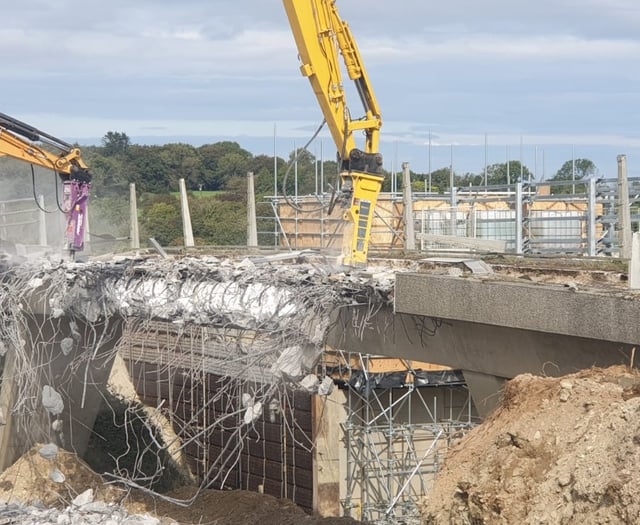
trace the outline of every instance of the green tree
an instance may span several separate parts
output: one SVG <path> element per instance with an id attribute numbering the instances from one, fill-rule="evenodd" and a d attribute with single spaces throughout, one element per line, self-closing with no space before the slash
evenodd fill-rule
<path id="1" fill-rule="evenodd" d="M 116 156 L 106 156 L 98 152 L 103 148 L 90 148 L 83 151 L 84 158 L 89 167 L 93 177 L 92 188 L 92 195 L 99 197 L 124 195 L 128 194 L 129 181 L 127 177 L 128 171 L 125 167 L 127 164 L 125 157 L 120 155 Z"/>
<path id="2" fill-rule="evenodd" d="M 291 152 L 289 156 L 289 160 L 284 170 L 282 178 L 279 181 L 280 191 L 285 191 L 289 195 L 293 195 L 297 189 L 297 194 L 311 194 L 315 192 L 316 184 L 316 158 L 309 150 L 299 149 Z"/>
<path id="3" fill-rule="evenodd" d="M 161 148 L 157 146 L 146 146 L 134 145 L 129 148 L 127 170 L 128 168 L 128 177 L 131 182 L 135 182 L 140 192 L 161 193 L 170 191 L 172 189 L 177 190 L 177 186 L 172 188 L 170 183 L 171 177 L 171 173 L 170 169 L 160 155 Z"/>
<path id="4" fill-rule="evenodd" d="M 216 197 L 204 197 L 190 202 L 194 237 L 201 243 L 213 245 L 241 245 L 246 244 L 247 220 L 246 203 L 237 201 L 224 201 Z"/>
<path id="5" fill-rule="evenodd" d="M 454 181 L 457 187 L 461 187 L 478 186 L 483 185 L 484 181 L 483 175 L 471 173 L 468 172 L 461 176 L 455 176 Z"/>
<path id="6" fill-rule="evenodd" d="M 241 147 L 238 143 L 229 141 L 223 141 L 217 143 L 204 145 L 198 148 L 198 152 L 201 158 L 205 183 L 204 189 L 213 191 L 223 189 L 228 176 L 235 174 L 236 169 L 245 170 L 248 166 L 243 166 L 238 159 L 245 159 L 248 163 L 252 158 L 252 154 Z M 226 156 L 235 154 L 239 157 L 229 157 L 220 164 L 221 159 Z"/>
<path id="7" fill-rule="evenodd" d="M 567 160 L 550 180 L 559 181 L 567 181 L 584 179 L 598 174 L 598 170 L 596 166 L 590 159 L 579 158 L 574 160 Z M 574 177 L 574 162 L 575 164 L 575 180 Z"/>
<path id="8" fill-rule="evenodd" d="M 103 137 L 101 141 L 104 150 L 104 154 L 108 156 L 112 156 L 126 153 L 130 145 L 130 138 L 123 132 L 108 131 Z"/>
<path id="9" fill-rule="evenodd" d="M 597 174 L 598 170 L 594 163 L 590 160 L 581 158 L 580 159 L 570 160 L 566 161 L 551 179 L 551 181 L 562 182 L 587 179 Z M 553 194 L 582 193 L 586 193 L 587 189 L 585 184 L 564 184 L 552 186 L 551 190 Z"/>
<path id="10" fill-rule="evenodd" d="M 181 143 L 172 143 L 160 147 L 158 153 L 168 176 L 169 187 L 174 190 L 178 188 L 178 182 L 180 178 L 185 179 L 186 186 L 191 189 L 197 189 L 205 184 L 204 170 L 201 157 L 196 148 L 190 145 Z"/>
<path id="11" fill-rule="evenodd" d="M 171 196 L 166 196 L 169 198 L 164 200 L 158 199 L 153 201 L 143 210 L 142 219 L 142 228 L 145 236 L 155 238 L 162 245 L 167 246 L 175 243 L 178 239 L 182 238 L 182 229 L 181 214 L 179 208 L 179 203 L 177 199 Z"/>
<path id="12" fill-rule="evenodd" d="M 234 177 L 245 176 L 249 170 L 250 164 L 250 158 L 243 154 L 236 152 L 228 153 L 221 157 L 218 162 L 217 177 L 223 187 L 226 187 L 227 182 Z"/>
<path id="13" fill-rule="evenodd" d="M 526 181 L 532 178 L 532 174 L 526 166 L 521 165 L 520 161 L 511 160 L 507 163 L 498 163 L 487 166 L 487 185 L 503 185 Z M 481 176 L 481 181 L 475 185 L 484 185 L 484 172 Z"/>
<path id="14" fill-rule="evenodd" d="M 449 190 L 450 186 L 450 181 L 451 171 L 449 167 L 443 167 L 431 172 L 432 191 L 442 193 Z M 454 175 L 454 185 L 455 183 L 455 173 Z"/>

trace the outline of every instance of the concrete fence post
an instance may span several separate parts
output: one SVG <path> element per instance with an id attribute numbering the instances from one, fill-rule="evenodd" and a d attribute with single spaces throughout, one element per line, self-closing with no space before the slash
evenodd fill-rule
<path id="1" fill-rule="evenodd" d="M 182 216 L 183 227 L 184 247 L 193 247 L 195 244 L 193 234 L 188 201 L 185 181 L 182 177 L 180 180 L 179 178 L 180 197 Z"/>
<path id="2" fill-rule="evenodd" d="M 521 255 L 524 253 L 524 244 L 523 237 L 524 227 L 523 204 L 524 206 L 523 197 L 523 183 L 519 181 L 516 185 L 515 202 L 515 250 L 516 254 Z"/>
<path id="3" fill-rule="evenodd" d="M 452 236 L 457 236 L 457 188 L 451 186 L 450 194 L 450 206 L 451 208 L 449 224 L 450 234 Z"/>
<path id="4" fill-rule="evenodd" d="M 135 183 L 130 183 L 130 248 L 136 250 L 140 248 L 139 227 L 138 221 L 137 202 L 136 190 Z"/>
<path id="5" fill-rule="evenodd" d="M 257 223 L 256 210 L 255 195 L 254 176 L 253 172 L 248 172 L 247 175 L 247 247 L 255 247 L 258 245 L 257 232 Z"/>
<path id="6" fill-rule="evenodd" d="M 403 199 L 404 211 L 405 233 L 405 250 L 416 250 L 415 235 L 415 230 L 413 214 L 413 198 L 412 194 L 410 170 L 409 163 L 406 162 L 402 164 L 403 172 Z"/>
<path id="7" fill-rule="evenodd" d="M 617 218 L 620 230 L 619 239 L 620 250 L 619 257 L 628 260 L 631 256 L 631 235 L 632 235 L 630 214 L 629 193 L 627 170 L 627 162 L 626 155 L 618 155 L 617 159 L 618 163 L 618 195 Z"/>
<path id="8" fill-rule="evenodd" d="M 596 179 L 592 176 L 589 180 L 588 191 L 588 204 L 587 219 L 588 223 L 587 232 L 588 256 L 593 257 L 597 255 L 597 239 L 596 228 L 597 210 L 596 191 L 597 193 L 596 184 Z"/>

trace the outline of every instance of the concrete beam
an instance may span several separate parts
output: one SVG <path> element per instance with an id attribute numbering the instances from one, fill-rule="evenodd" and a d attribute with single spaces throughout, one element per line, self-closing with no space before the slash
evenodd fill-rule
<path id="1" fill-rule="evenodd" d="M 396 277 L 395 312 L 470 322 L 577 337 L 609 341 L 635 345 L 640 344 L 640 297 L 636 300 L 625 293 L 606 293 L 576 290 L 567 287 L 529 284 L 491 280 L 478 280 L 432 275 L 421 273 L 399 273 Z"/>
<path id="2" fill-rule="evenodd" d="M 526 296 L 508 296 L 514 301 L 498 305 L 481 294 L 470 294 L 463 279 L 444 278 L 435 281 L 438 285 L 428 292 L 414 281 L 415 288 L 408 291 L 404 285 L 396 288 L 396 305 L 408 309 L 411 313 L 402 313 L 389 307 L 380 309 L 372 317 L 367 317 L 368 310 L 366 306 L 343 309 L 328 337 L 328 343 L 334 347 L 367 354 L 381 355 L 445 365 L 463 371 L 478 412 L 483 416 L 488 415 L 499 402 L 504 381 L 523 373 L 558 376 L 593 367 L 605 367 L 630 363 L 634 345 L 604 340 L 602 327 L 607 326 L 606 321 L 599 323 L 599 339 L 541 331 L 544 326 L 540 321 L 536 324 L 538 331 L 522 328 L 534 324 L 527 316 L 540 316 L 539 305 L 522 304 Z M 558 322 L 553 329 L 579 333 L 580 326 L 571 326 Z M 487 324 L 455 319 L 455 315 L 469 319 L 483 318 L 493 323 Z M 462 290 L 456 286 L 446 287 L 445 282 L 462 283 Z M 508 288 L 511 293 L 522 289 Z M 633 331 L 627 337 L 633 340 Z M 604 315 L 610 322 L 613 317 Z"/>
<path id="3" fill-rule="evenodd" d="M 328 343 L 334 347 L 367 354 L 382 355 L 443 365 L 462 370 L 502 378 L 512 378 L 521 373 L 556 376 L 595 366 L 603 367 L 630 362 L 632 346 L 613 342 L 485 324 L 411 314 L 395 313 L 389 308 L 382 308 L 372 317 L 368 318 L 363 328 L 354 327 L 353 318 L 362 320 L 366 314 L 365 307 L 357 307 L 361 310 L 354 318 L 354 312 L 344 308 L 328 337 Z"/>

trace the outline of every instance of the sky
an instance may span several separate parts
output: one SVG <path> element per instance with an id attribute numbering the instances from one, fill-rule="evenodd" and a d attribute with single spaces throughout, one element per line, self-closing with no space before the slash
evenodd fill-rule
<path id="1" fill-rule="evenodd" d="M 423 173 L 453 164 L 455 172 L 481 173 L 485 165 L 519 159 L 540 179 L 553 176 L 562 163 L 575 157 L 592 159 L 603 176 L 616 177 L 616 155 L 627 154 L 630 176 L 640 176 L 640 8 L 638 0 L 431 1 L 337 0 L 338 9 L 353 31 L 382 111 L 381 151 L 388 171 L 399 171 L 402 162 L 409 162 L 413 171 Z M 323 118 L 307 79 L 300 76 L 297 52 L 281 0 L 23 0 L 2 6 L 0 89 L 2 100 L 0 110 L 50 134 L 82 145 L 95 144 L 109 131 L 125 132 L 135 143 L 187 142 L 195 145 L 233 139 L 254 154 L 284 155 L 307 142 Z M 335 148 L 326 129 L 309 149 L 333 160 Z M 362 115 L 358 98 L 348 98 L 352 116 Z"/>

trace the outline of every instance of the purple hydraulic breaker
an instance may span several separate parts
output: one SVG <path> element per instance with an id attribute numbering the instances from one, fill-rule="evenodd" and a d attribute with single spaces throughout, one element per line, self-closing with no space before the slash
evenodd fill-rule
<path id="1" fill-rule="evenodd" d="M 74 180 L 68 180 L 63 183 L 63 206 L 67 220 L 67 226 L 65 234 L 65 240 L 67 248 L 72 253 L 83 250 L 87 220 L 89 191 L 91 186 L 89 182 Z"/>

